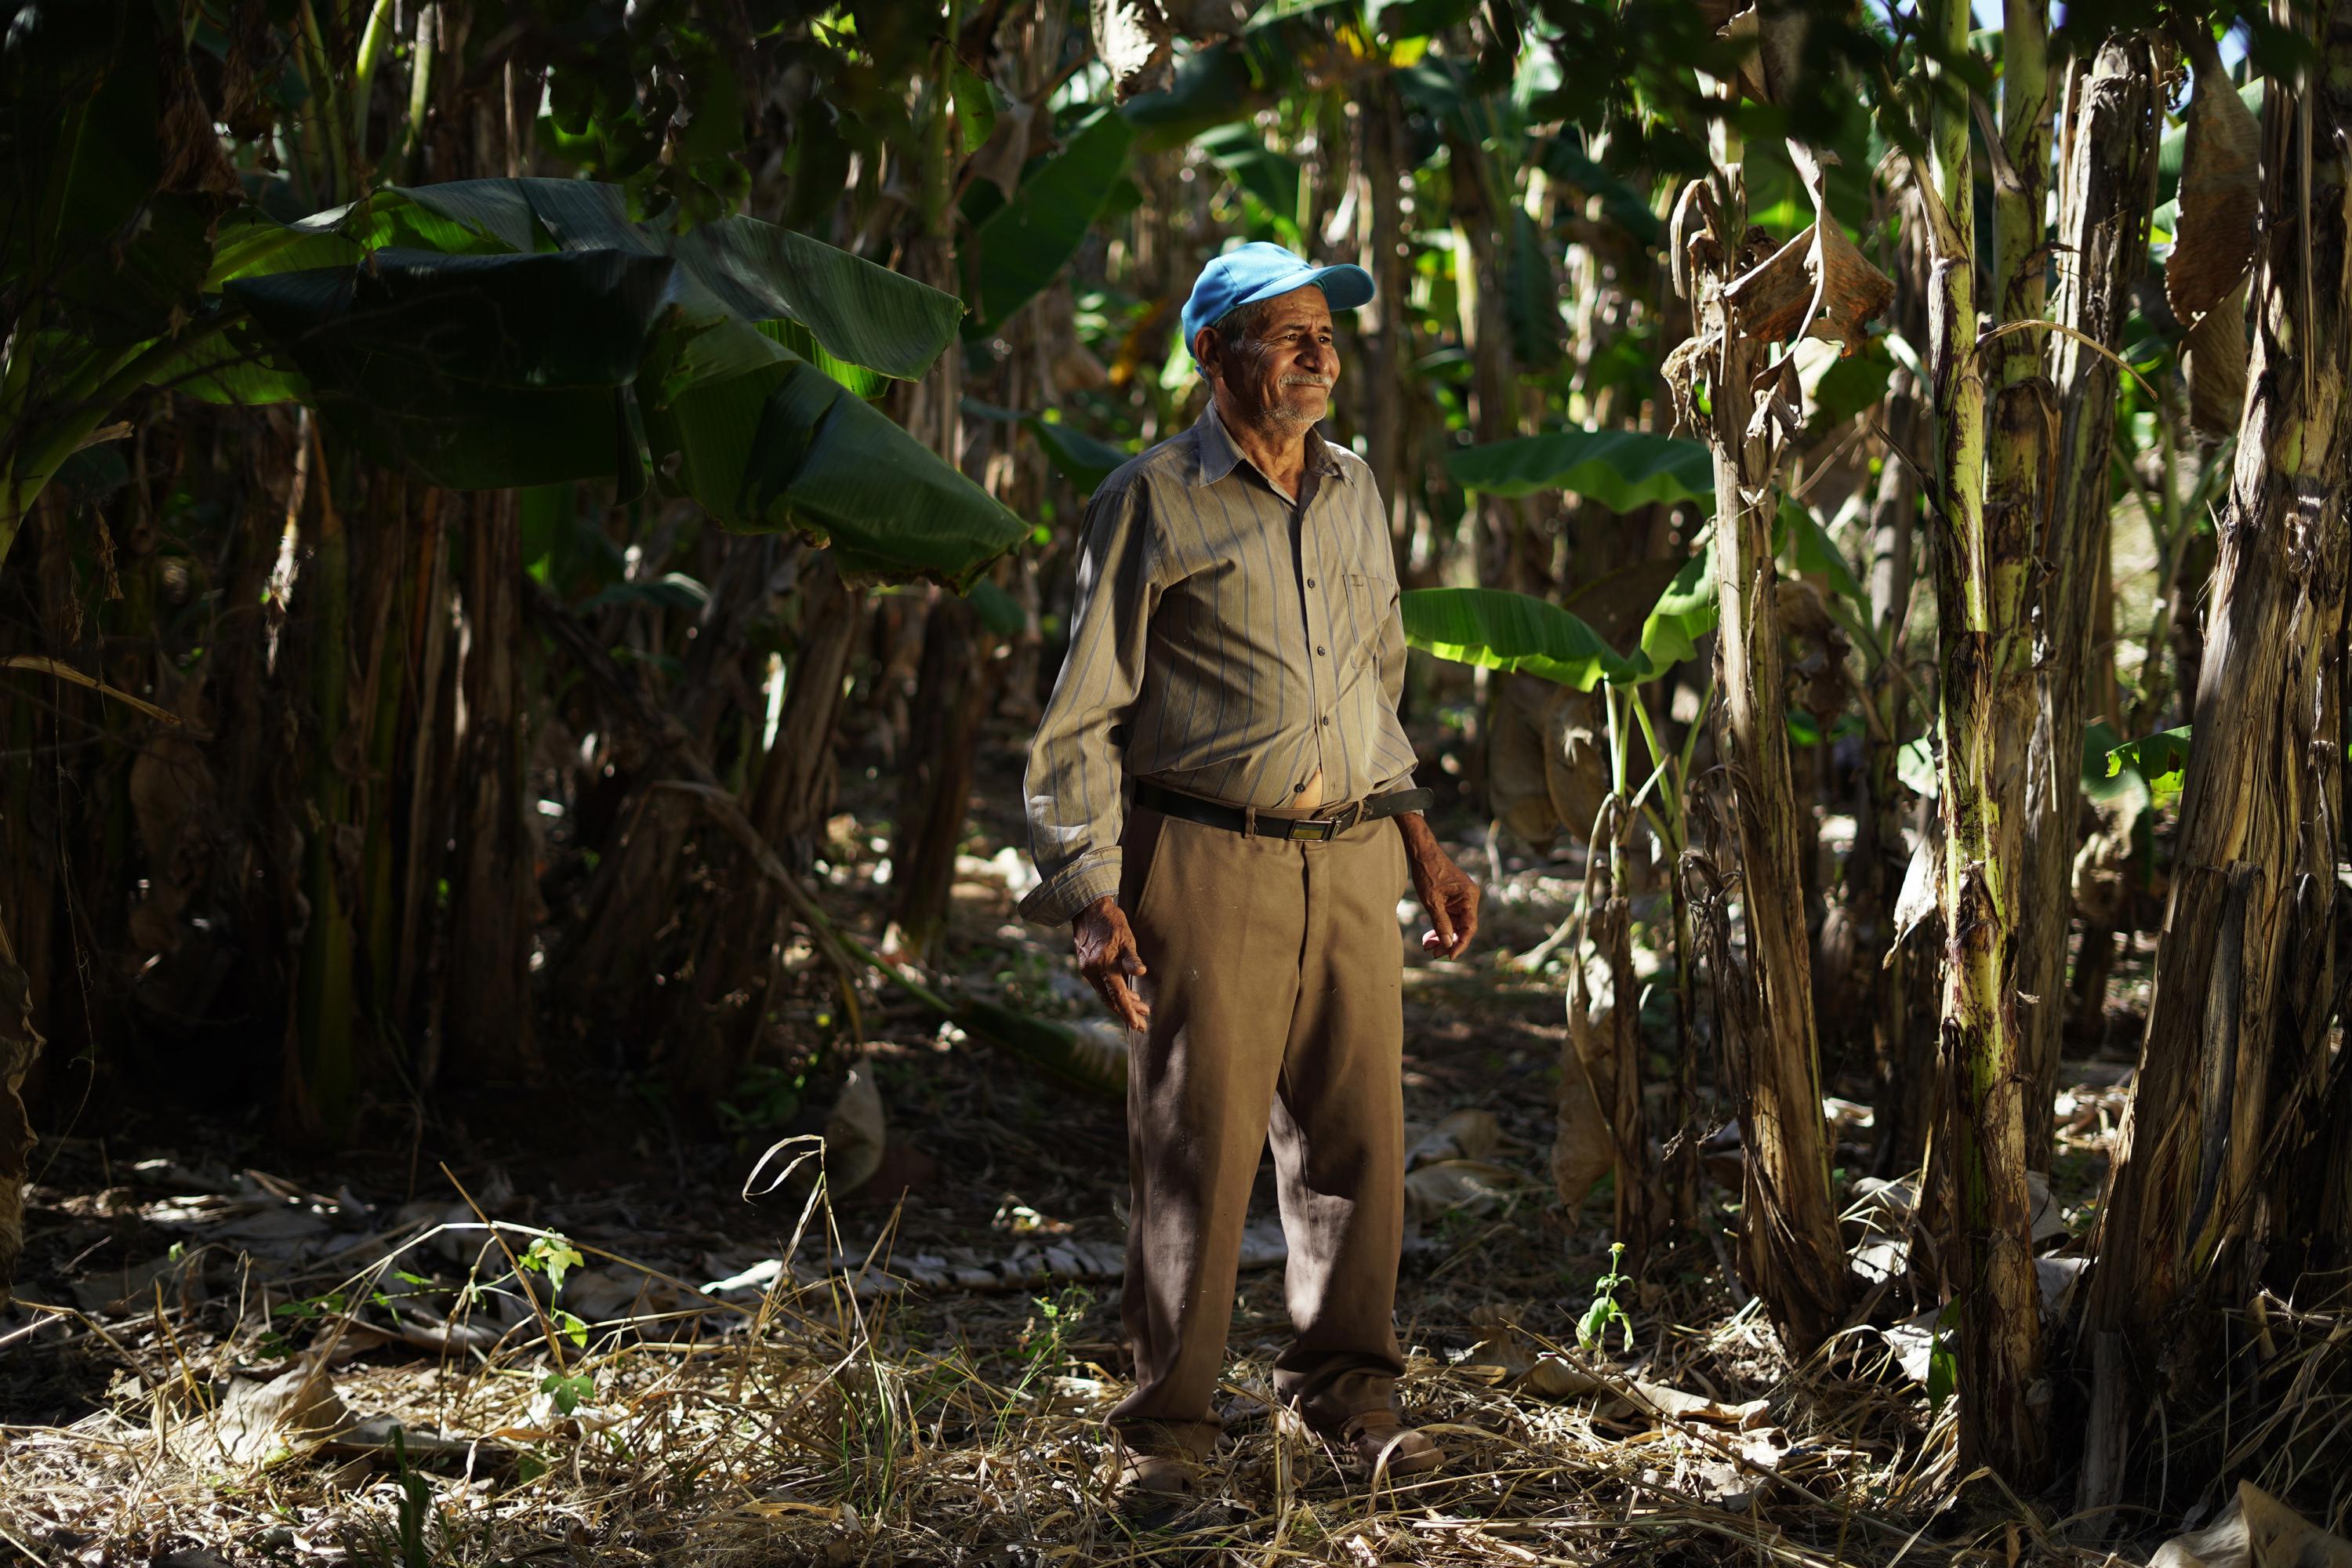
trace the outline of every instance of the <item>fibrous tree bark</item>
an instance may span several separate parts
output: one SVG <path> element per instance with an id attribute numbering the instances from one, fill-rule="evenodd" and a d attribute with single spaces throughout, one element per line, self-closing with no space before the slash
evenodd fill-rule
<path id="1" fill-rule="evenodd" d="M 1953 1235 L 1945 1266 L 1960 1302 L 1957 1373 L 1961 1468 L 1989 1465 L 2016 1485 L 2036 1485 L 2046 1462 L 2038 1288 L 2031 1249 L 2020 967 L 2028 757 L 2037 709 L 2031 622 L 2032 595 L 2057 414 L 2052 385 L 2041 371 L 2039 332 L 1979 336 L 1969 93 L 1948 68 L 1936 72 L 1928 178 L 1923 189 L 1931 237 L 1927 354 L 1938 439 L 1932 483 L 1942 746 L 1938 790 L 1945 833 L 1942 898 L 1946 953 L 1939 1046 L 1947 1120 L 1938 1177 Z M 1996 166 L 1993 300 L 2003 324 L 2042 322 L 2047 130 L 2044 7 L 2041 0 L 2010 0 L 2003 31 L 2002 154 Z M 1966 54 L 1971 16 L 1966 0 L 1941 0 L 1927 12 L 1947 61 Z"/>
<path id="2" fill-rule="evenodd" d="M 1831 1201 L 1815 1019 L 1787 720 L 1782 626 L 1777 605 L 1772 530 L 1782 431 L 1794 426 L 1792 371 L 1770 361 L 1772 343 L 1736 312 L 1727 297 L 1739 279 L 1759 274 L 1776 251 L 1769 235 L 1747 226 L 1745 184 L 1733 132 L 1719 126 L 1714 179 L 1688 189 L 1677 208 L 1675 260 L 1696 329 L 1668 374 L 1696 375 L 1707 396 L 1704 432 L 1712 450 L 1717 503 L 1713 558 L 1721 616 L 1717 640 L 1717 750 L 1727 773 L 1746 931 L 1746 963 L 1733 958 L 1719 896 L 1710 902 L 1707 923 L 1722 1047 L 1737 1099 L 1746 1157 L 1739 1270 L 1796 1354 L 1809 1353 L 1840 1326 L 1848 1292 L 1845 1262 Z"/>
<path id="3" fill-rule="evenodd" d="M 2113 360 L 2131 310 L 2130 288 L 2145 265 L 2163 111 L 2152 41 L 2137 36 L 2111 39 L 2072 87 L 2063 153 L 2055 321 L 2077 335 L 2052 334 L 2049 363 L 2060 412 L 2042 576 L 2035 596 L 2034 669 L 2040 718 L 2029 760 L 2024 909 L 2026 922 L 2018 984 L 2026 996 L 2027 1127 L 2047 1127 L 2053 1103 L 2065 1007 L 2066 953 L 2080 801 L 2080 763 L 2097 599 L 2104 597 L 2113 425 L 2119 374 Z M 2053 1142 L 2038 1135 L 2028 1142 L 2028 1164 L 2047 1170 Z M 2113 940 L 2102 931 L 2085 933 L 2085 962 L 2095 960 L 2092 942 Z"/>
<path id="4" fill-rule="evenodd" d="M 520 545 L 514 494 L 501 491 L 470 498 L 464 593 L 467 634 L 463 658 L 464 729 L 458 773 L 464 796 L 457 814 L 457 856 L 452 876 L 447 1030 L 454 1050 L 447 1059 L 483 1079 L 534 1076 L 540 1068 L 530 983 L 539 916 L 536 874 L 524 801 L 527 724 L 520 591 Z"/>
<path id="5" fill-rule="evenodd" d="M 2302 79 L 2273 78 L 2263 109 L 2252 364 L 2219 545 L 2168 905 L 2135 1094 L 2123 1126 L 2099 1237 L 2087 1322 L 2100 1374 L 2085 1468 L 2085 1500 L 2108 1502 L 2124 1484 L 2133 1417 L 2153 1385 L 2191 1390 L 2210 1375 L 2209 1304 L 2242 1301 L 2278 1242 L 2281 1187 L 2325 1188 L 2340 1172 L 2343 1153 L 2313 1136 L 2335 1071 L 2325 1045 L 2335 998 L 2331 962 L 2341 820 L 2342 690 L 2347 545 L 2343 477 L 2352 458 L 2352 300 L 2346 266 L 2352 261 L 2352 0 L 2337 0 L 2300 21 L 2319 48 Z"/>

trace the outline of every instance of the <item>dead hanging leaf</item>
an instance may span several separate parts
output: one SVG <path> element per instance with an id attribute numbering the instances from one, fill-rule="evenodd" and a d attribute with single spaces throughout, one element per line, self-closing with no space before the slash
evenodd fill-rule
<path id="1" fill-rule="evenodd" d="M 1895 952 L 1919 925 L 1936 915 L 1940 909 L 1940 869 L 1942 856 L 1941 814 L 1930 814 L 1928 831 L 1920 834 L 1909 860 L 1894 912 L 1895 934 L 1885 962 L 1891 964 Z"/>
<path id="2" fill-rule="evenodd" d="M 1122 102 L 1138 94 L 1165 89 L 1173 79 L 1169 58 L 1172 30 L 1157 0 L 1092 0 L 1090 15 L 1097 52 L 1111 73 L 1117 100 Z"/>
<path id="3" fill-rule="evenodd" d="M 1796 90 L 1810 13 L 1804 6 L 1780 5 L 1770 7 L 1752 5 L 1728 18 L 1717 36 L 1745 47 L 1736 79 L 1742 95 L 1756 101 L 1786 106 Z"/>
<path id="4" fill-rule="evenodd" d="M 2220 1519 L 2207 1528 L 2178 1536 L 2160 1546 L 2150 1561 L 2149 1568 L 2352 1568 L 2352 1542 L 2320 1530 L 2250 1481 L 2241 1481 L 2238 1493 Z"/>
<path id="5" fill-rule="evenodd" d="M 2249 278 L 2242 276 L 2229 296 L 2206 312 L 2186 334 L 2191 427 L 2200 436 L 2217 440 L 2237 432 L 2244 408 L 2250 353 L 2246 320 Z"/>
<path id="6" fill-rule="evenodd" d="M 1787 148 L 1813 200 L 1815 223 L 1757 265 L 1746 270 L 1725 293 L 1732 327 L 1746 338 L 1780 340 L 1812 336 L 1840 342 L 1846 356 L 1860 352 L 1867 321 L 1884 310 L 1893 299 L 1894 283 L 1849 241 L 1829 206 L 1821 156 L 1793 139 Z"/>
<path id="7" fill-rule="evenodd" d="M 1735 326 L 1743 338 L 1785 340 L 1803 334 L 1842 343 L 1844 356 L 1860 352 L 1865 337 L 1865 324 L 1886 308 L 1894 294 L 1894 283 L 1854 247 L 1833 218 L 1808 227 L 1734 283 L 1726 295 Z"/>
<path id="8" fill-rule="evenodd" d="M 2195 64 L 2194 86 L 2188 111 L 2173 249 L 2166 266 L 2166 292 L 2175 315 L 2187 324 L 2223 304 L 2252 267 L 2261 216 L 2260 124 L 2231 83 L 2211 39 L 2206 37 Z M 2199 30 L 2190 28 L 2190 47 L 2195 51 Z"/>
<path id="9" fill-rule="evenodd" d="M 1600 697 L 1534 677 L 1506 674 L 1490 688 L 1487 765 L 1490 808 L 1510 832 L 1530 845 L 1546 848 L 1564 831 L 1578 838 L 1587 833 L 1608 790 Z"/>

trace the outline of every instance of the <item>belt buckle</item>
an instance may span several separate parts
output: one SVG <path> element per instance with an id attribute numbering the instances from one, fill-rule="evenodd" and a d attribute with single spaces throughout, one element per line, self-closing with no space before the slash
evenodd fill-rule
<path id="1" fill-rule="evenodd" d="M 1361 819 L 1363 806 L 1361 802 L 1354 802 L 1335 817 L 1298 819 L 1294 822 L 1290 835 L 1295 840 L 1307 842 L 1328 842 L 1347 832 Z"/>

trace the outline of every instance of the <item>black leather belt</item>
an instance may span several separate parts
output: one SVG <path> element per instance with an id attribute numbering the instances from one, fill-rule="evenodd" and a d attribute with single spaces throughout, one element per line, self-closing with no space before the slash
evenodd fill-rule
<path id="1" fill-rule="evenodd" d="M 1165 816 L 1243 834 L 1307 842 L 1330 841 L 1361 822 L 1426 810 L 1434 804 L 1434 792 L 1418 787 L 1349 804 L 1334 816 L 1300 818 L 1278 816 L 1174 791 L 1151 783 L 1138 781 L 1135 790 L 1136 804 Z"/>

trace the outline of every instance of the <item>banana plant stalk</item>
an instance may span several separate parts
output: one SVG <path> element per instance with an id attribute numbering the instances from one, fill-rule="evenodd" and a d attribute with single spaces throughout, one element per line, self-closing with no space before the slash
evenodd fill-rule
<path id="1" fill-rule="evenodd" d="M 1960 1300 L 1957 1363 L 1961 1468 L 1989 1465 L 2016 1486 L 2038 1485 L 2044 1469 L 2048 1386 L 2042 1379 L 2039 1295 L 2030 1242 L 2023 1027 L 2018 1013 L 2027 763 L 2035 714 L 2030 594 L 2057 407 L 2038 360 L 2038 334 L 2014 334 L 1989 346 L 1979 339 L 1970 93 L 1947 64 L 1967 57 L 1971 15 L 1966 0 L 1937 0 L 1928 16 L 1940 45 L 1925 196 L 1932 238 L 1928 357 L 1939 438 L 1934 483 L 1942 742 L 1939 794 L 1947 837 L 1942 893 L 1947 965 L 1940 1020 L 1949 1159 L 1937 1161 L 1950 1181 L 1951 1267 Z M 2003 53 L 2013 108 L 1996 162 L 1994 306 L 2040 315 L 2041 225 L 2046 166 L 2030 153 L 2047 138 L 2027 117 L 2047 112 L 2043 74 L 2046 15 L 2033 0 L 2011 0 Z"/>

